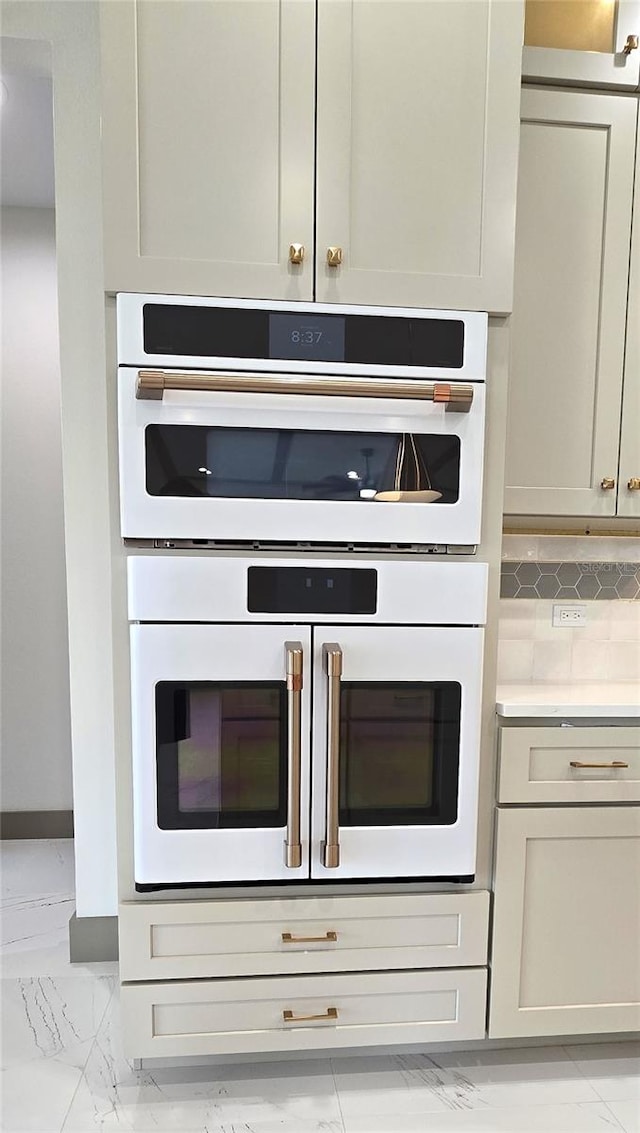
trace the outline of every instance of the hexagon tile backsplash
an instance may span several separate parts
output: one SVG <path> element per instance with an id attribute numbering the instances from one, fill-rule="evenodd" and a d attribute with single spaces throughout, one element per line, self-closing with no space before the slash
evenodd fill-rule
<path id="1" fill-rule="evenodd" d="M 640 562 L 619 562 L 597 561 L 568 562 L 502 561 L 500 596 L 504 598 L 557 599 L 571 602 L 591 600 L 640 599 Z"/>

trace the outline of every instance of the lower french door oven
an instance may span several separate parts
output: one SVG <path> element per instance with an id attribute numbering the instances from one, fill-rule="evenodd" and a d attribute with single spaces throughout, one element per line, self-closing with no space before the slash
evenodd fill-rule
<path id="1" fill-rule="evenodd" d="M 475 869 L 477 793 L 483 629 L 486 605 L 485 565 L 345 558 L 187 555 L 133 555 L 128 561 L 131 633 L 135 879 L 138 889 L 199 884 L 413 878 L 471 880 Z"/>

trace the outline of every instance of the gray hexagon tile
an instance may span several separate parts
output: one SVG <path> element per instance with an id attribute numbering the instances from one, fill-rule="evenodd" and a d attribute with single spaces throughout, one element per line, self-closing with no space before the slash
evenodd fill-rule
<path id="1" fill-rule="evenodd" d="M 640 600 L 640 563 L 624 562 L 523 562 L 512 561 L 502 563 L 501 584 L 501 598 L 557 599 L 572 601 L 597 600 Z"/>

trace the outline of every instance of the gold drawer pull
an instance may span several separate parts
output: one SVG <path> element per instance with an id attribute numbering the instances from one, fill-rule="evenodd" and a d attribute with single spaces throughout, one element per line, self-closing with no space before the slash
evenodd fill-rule
<path id="1" fill-rule="evenodd" d="M 338 935 L 336 931 L 331 930 L 320 936 L 295 936 L 288 932 L 282 932 L 282 943 L 287 944 L 314 943 L 335 943 L 338 939 Z"/>
<path id="2" fill-rule="evenodd" d="M 569 765 L 573 768 L 587 768 L 610 769 L 625 769 L 629 767 L 628 763 L 620 761 L 604 762 L 592 762 L 570 761 Z"/>
<path id="3" fill-rule="evenodd" d="M 324 1013 L 299 1016 L 295 1016 L 291 1010 L 283 1010 L 283 1019 L 284 1023 L 303 1023 L 307 1022 L 329 1020 L 334 1021 L 338 1021 L 338 1010 L 334 1007 L 329 1007 Z"/>

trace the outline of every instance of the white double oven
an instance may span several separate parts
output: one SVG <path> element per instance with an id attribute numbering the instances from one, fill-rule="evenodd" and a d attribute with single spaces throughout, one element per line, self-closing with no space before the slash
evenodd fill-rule
<path id="1" fill-rule="evenodd" d="M 475 865 L 482 661 L 487 569 L 471 557 L 480 537 L 487 318 L 483 314 L 121 295 L 118 301 L 118 384 L 121 522 L 128 553 L 135 881 L 138 889 L 244 884 L 373 880 L 472 881 Z M 447 551 L 471 556 L 447 562 Z"/>

